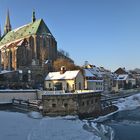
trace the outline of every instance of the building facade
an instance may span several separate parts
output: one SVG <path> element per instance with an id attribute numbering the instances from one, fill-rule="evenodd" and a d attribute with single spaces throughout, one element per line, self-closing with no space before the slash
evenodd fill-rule
<path id="1" fill-rule="evenodd" d="M 135 87 L 136 87 L 136 80 L 130 72 L 125 70 L 125 68 L 118 68 L 114 73 L 116 74 L 116 78 L 114 79 L 115 81 L 115 85 L 114 83 L 113 89 L 114 91 L 118 91 L 124 89 L 131 89 Z"/>
<path id="2" fill-rule="evenodd" d="M 24 25 L 13 30 L 12 30 L 10 22 L 9 11 L 8 11 L 6 19 L 6 21 L 4 29 L 4 34 L 1 39 L 0 42 L 0 56 L 1 69 L 4 70 L 22 70 L 23 72 L 23 77 L 25 72 L 27 76 L 29 70 L 33 76 L 31 76 L 35 81 L 44 80 L 44 74 L 50 70 L 52 65 L 51 65 L 53 61 L 57 59 L 57 43 L 54 37 L 47 26 L 43 20 L 44 19 L 40 19 L 36 20 L 35 13 L 33 10 L 32 17 L 32 22 L 28 24 Z M 36 79 L 35 79 L 36 77 L 40 77 Z"/>
<path id="3" fill-rule="evenodd" d="M 90 68 L 86 68 L 85 70 L 84 68 L 85 82 L 85 89 L 90 90 L 99 91 L 103 91 L 104 90 L 103 87 L 103 81 L 102 77 L 98 77 L 100 76 L 96 74 L 92 71 L 94 70 Z"/>
<path id="4" fill-rule="evenodd" d="M 50 72 L 45 79 L 45 89 L 50 90 L 63 90 L 67 92 L 71 92 L 77 90 L 84 90 L 85 86 L 84 88 L 84 77 L 81 71 L 80 70 L 68 71 L 65 70 L 64 67 L 62 67 L 60 72 Z"/>

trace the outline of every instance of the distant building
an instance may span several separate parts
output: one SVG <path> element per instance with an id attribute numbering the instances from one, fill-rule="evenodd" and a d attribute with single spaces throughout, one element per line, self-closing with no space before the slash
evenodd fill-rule
<path id="1" fill-rule="evenodd" d="M 87 82 L 91 84 L 88 84 L 88 86 L 94 83 L 94 89 L 96 88 L 99 89 L 99 88 L 103 90 L 105 92 L 110 92 L 112 89 L 113 79 L 111 71 L 104 69 L 106 68 L 101 67 L 97 67 L 94 65 L 89 64 L 88 61 L 86 61 L 84 66 L 82 67 L 87 70 L 87 74 L 90 73 L 91 77 L 90 76 L 86 76 L 86 80 L 87 78 L 88 80 L 88 81 Z M 95 84 L 96 84 L 98 85 L 95 86 Z M 91 80 L 89 80 L 89 79 L 93 79 Z M 91 89 L 91 86 L 90 87 Z"/>
<path id="2" fill-rule="evenodd" d="M 133 77 L 131 73 L 127 71 L 123 68 L 119 68 L 114 72 L 116 75 L 115 79 L 114 79 L 116 84 L 114 84 L 113 89 L 115 91 L 117 91 L 121 89 L 129 89 L 133 88 L 136 84 L 136 79 L 134 78 Z"/>
<path id="3" fill-rule="evenodd" d="M 84 68 L 85 80 L 85 89 L 97 91 L 103 91 L 103 81 L 102 77 L 98 75 L 93 72 L 93 69 L 89 68 L 85 69 Z"/>
<path id="4" fill-rule="evenodd" d="M 129 73 L 124 69 L 126 68 L 118 68 L 114 73 L 118 75 L 127 74 Z"/>
<path id="5" fill-rule="evenodd" d="M 111 71 L 106 69 L 103 67 L 99 67 L 100 74 L 102 75 L 104 82 L 104 92 L 111 92 L 112 90 L 113 80 L 113 76 Z"/>
<path id="6" fill-rule="evenodd" d="M 45 89 L 52 90 L 63 90 L 67 92 L 78 90 L 83 90 L 84 88 L 84 77 L 81 71 L 80 70 L 68 71 L 65 70 L 65 67 L 63 67 L 62 66 L 61 71 L 57 72 L 49 72 L 49 73 L 45 79 Z"/>
<path id="7" fill-rule="evenodd" d="M 136 79 L 136 87 L 140 87 L 140 69 L 135 69 L 130 71 L 129 71 L 134 79 Z"/>

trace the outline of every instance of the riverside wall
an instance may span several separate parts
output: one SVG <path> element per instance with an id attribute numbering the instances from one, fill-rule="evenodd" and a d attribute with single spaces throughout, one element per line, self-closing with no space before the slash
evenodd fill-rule
<path id="1" fill-rule="evenodd" d="M 1 105 L 3 103 L 11 103 L 13 98 L 17 99 L 28 100 L 35 100 L 40 99 L 40 95 L 38 91 L 36 90 L 0 90 L 0 101 Z"/>
<path id="2" fill-rule="evenodd" d="M 101 96 L 100 92 L 95 92 L 97 93 L 91 92 L 89 93 L 75 93 L 55 94 L 45 94 L 42 96 L 43 110 L 43 115 L 51 116 L 66 115 L 78 115 L 83 118 L 84 117 L 93 116 L 101 113 L 101 105 L 100 101 Z"/>

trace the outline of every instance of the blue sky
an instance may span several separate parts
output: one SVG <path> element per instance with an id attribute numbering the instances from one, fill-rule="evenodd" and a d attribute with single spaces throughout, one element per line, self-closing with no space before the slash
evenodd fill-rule
<path id="1" fill-rule="evenodd" d="M 109 69 L 114 70 L 120 67 L 126 67 L 127 69 L 140 68 L 140 10 L 140 0 L 0 0 L 0 21 L 2 33 L 5 21 L 7 8 L 9 8 L 10 14 L 11 24 L 13 29 L 28 23 L 31 21 L 32 9 L 35 9 L 36 13 L 36 19 L 43 18 L 45 22 L 49 28 L 56 39 L 58 44 L 58 48 L 63 49 L 69 53 L 72 59 L 74 59 L 76 64 L 83 65 L 85 61 L 90 61 L 88 62 L 97 66 L 103 66 Z"/>

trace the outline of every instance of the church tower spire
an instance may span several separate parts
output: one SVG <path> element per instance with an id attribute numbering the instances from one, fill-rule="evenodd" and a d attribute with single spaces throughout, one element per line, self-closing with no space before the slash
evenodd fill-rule
<path id="1" fill-rule="evenodd" d="M 35 12 L 33 9 L 32 16 L 32 22 L 35 22 L 36 21 Z"/>
<path id="2" fill-rule="evenodd" d="M 7 14 L 6 19 L 4 30 L 4 34 L 7 34 L 10 30 L 11 32 L 11 27 L 9 14 L 9 10 L 7 10 Z"/>

